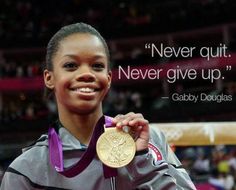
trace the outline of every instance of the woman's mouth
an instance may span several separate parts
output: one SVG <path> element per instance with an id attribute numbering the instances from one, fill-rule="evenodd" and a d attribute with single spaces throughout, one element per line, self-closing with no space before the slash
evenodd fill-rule
<path id="1" fill-rule="evenodd" d="M 95 92 L 95 89 L 94 88 L 84 87 L 82 88 L 76 88 L 75 90 L 76 92 L 89 93 Z"/>
<path id="2" fill-rule="evenodd" d="M 98 89 L 90 87 L 77 87 L 79 88 L 75 88 L 71 89 L 73 93 L 74 93 L 79 97 L 83 99 L 90 100 L 94 98 Z"/>

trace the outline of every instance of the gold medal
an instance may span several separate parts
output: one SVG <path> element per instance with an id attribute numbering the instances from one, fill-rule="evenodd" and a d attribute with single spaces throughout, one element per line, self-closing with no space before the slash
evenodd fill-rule
<path id="1" fill-rule="evenodd" d="M 124 166 L 130 163 L 133 159 L 135 155 L 136 149 L 135 143 L 133 139 L 130 135 L 130 134 L 125 132 L 121 130 L 117 130 L 116 128 L 107 128 L 104 133 L 100 136 L 97 142 L 96 147 L 97 154 L 100 160 L 106 165 L 113 168 L 119 168 Z"/>

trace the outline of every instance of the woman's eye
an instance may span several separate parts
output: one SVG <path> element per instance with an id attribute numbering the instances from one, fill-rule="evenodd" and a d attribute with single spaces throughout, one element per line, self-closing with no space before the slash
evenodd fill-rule
<path id="1" fill-rule="evenodd" d="M 73 62 L 68 62 L 64 64 L 63 67 L 70 70 L 73 69 L 77 68 L 77 64 Z"/>
<path id="2" fill-rule="evenodd" d="M 106 66 L 102 63 L 94 63 L 92 66 L 94 69 L 100 71 L 104 69 L 105 67 Z"/>

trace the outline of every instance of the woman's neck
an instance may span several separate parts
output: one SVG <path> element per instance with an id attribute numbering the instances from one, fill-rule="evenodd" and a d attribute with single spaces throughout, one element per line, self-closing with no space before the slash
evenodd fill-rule
<path id="1" fill-rule="evenodd" d="M 65 111 L 59 111 L 59 119 L 63 126 L 74 136 L 82 143 L 86 145 L 88 145 L 90 141 L 91 135 L 92 137 L 93 130 L 97 122 L 102 115 L 102 111 L 98 112 L 94 112 L 89 114 L 82 115 L 76 114 L 74 114 L 70 112 L 69 113 Z"/>

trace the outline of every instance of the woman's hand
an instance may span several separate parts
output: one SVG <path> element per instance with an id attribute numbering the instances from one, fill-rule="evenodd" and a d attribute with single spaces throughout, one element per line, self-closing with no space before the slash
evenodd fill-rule
<path id="1" fill-rule="evenodd" d="M 133 137 L 135 141 L 136 145 L 136 151 L 139 151 L 144 150 L 148 148 L 149 136 L 149 124 L 148 120 L 144 119 L 143 115 L 139 113 L 138 114 L 131 112 L 129 113 L 124 115 L 120 114 L 113 118 L 113 125 L 117 127 L 118 129 L 122 130 L 127 130 L 127 126 L 128 127 L 129 132 Z"/>

